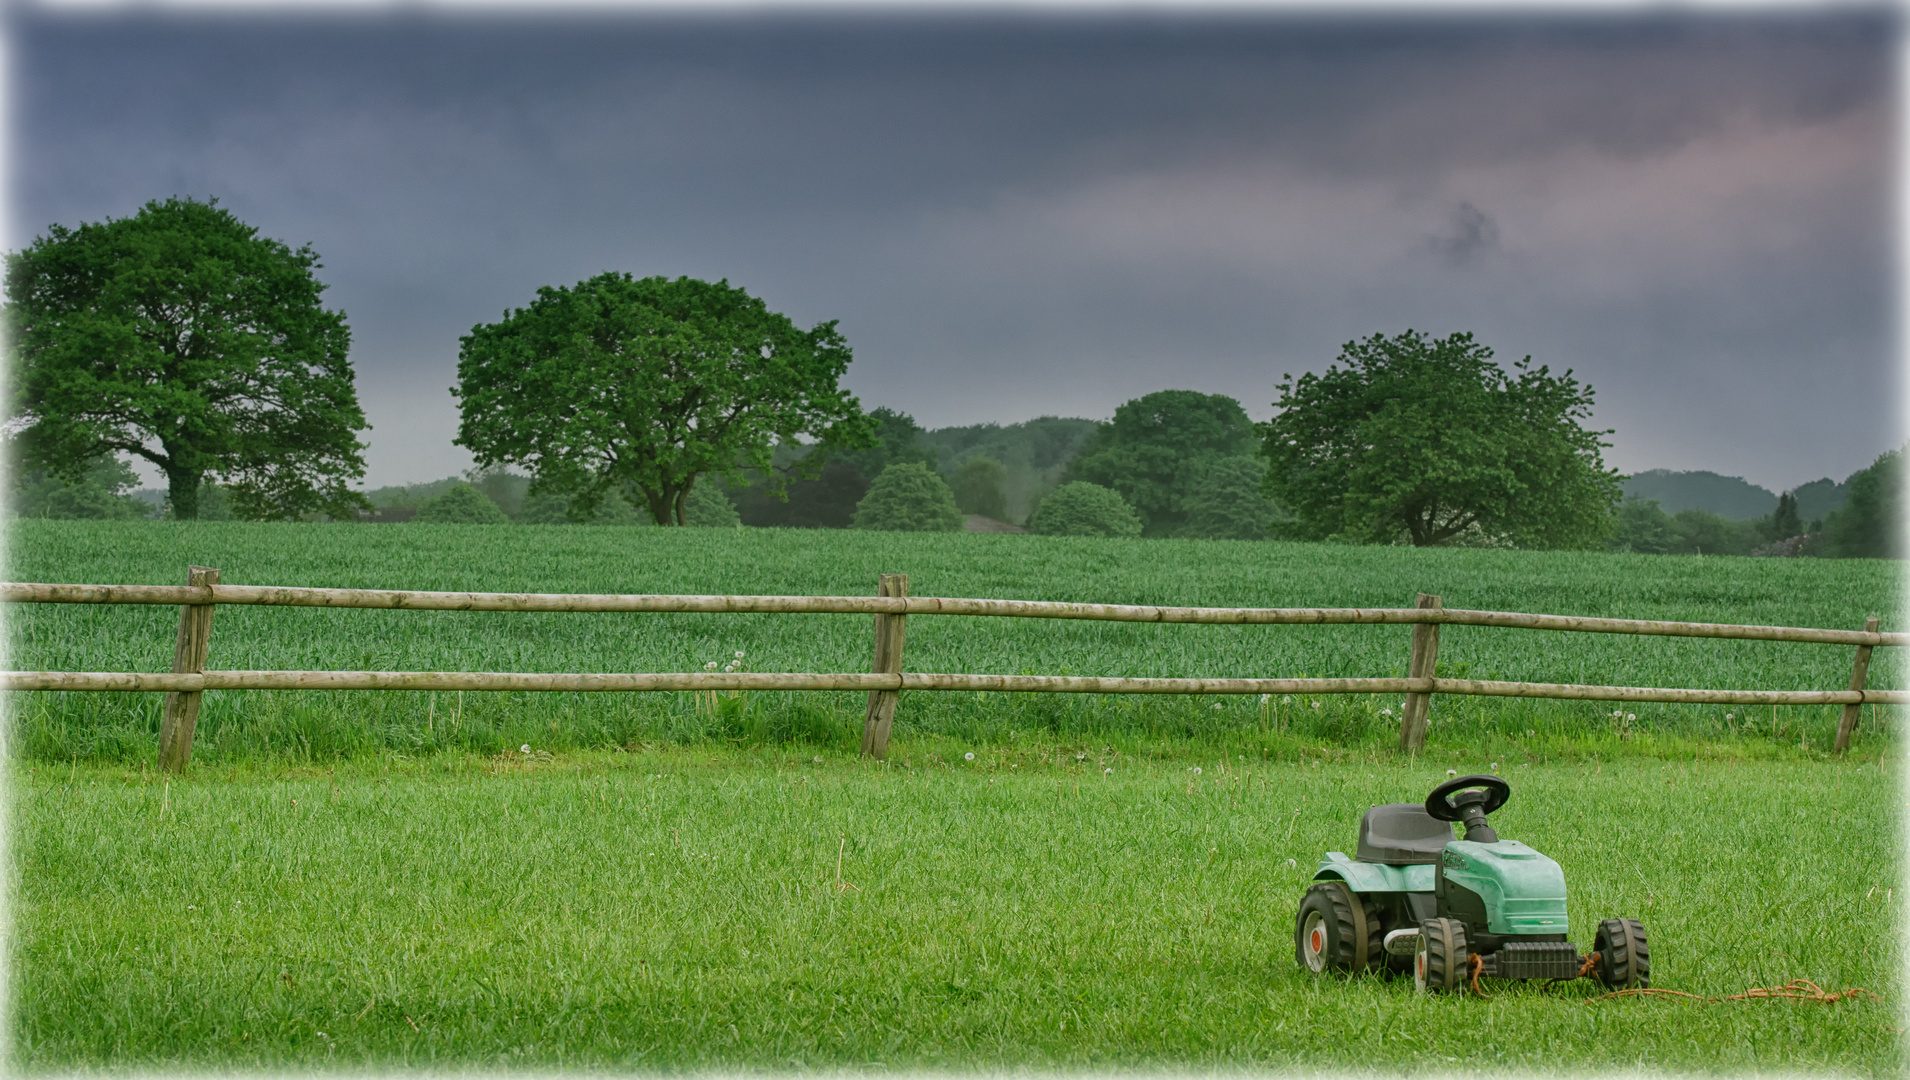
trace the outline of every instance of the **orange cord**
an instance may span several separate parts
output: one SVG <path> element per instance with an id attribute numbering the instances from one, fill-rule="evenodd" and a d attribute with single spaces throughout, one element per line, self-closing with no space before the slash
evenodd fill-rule
<path id="1" fill-rule="evenodd" d="M 1472 953 L 1469 958 L 1470 988 L 1474 995 L 1483 998 L 1491 997 L 1483 991 L 1479 981 L 1483 972 L 1484 964 L 1483 958 L 1480 954 Z"/>
<path id="2" fill-rule="evenodd" d="M 1836 993 L 1827 992 L 1808 979 L 1796 979 L 1782 987 L 1768 988 L 1755 988 L 1739 994 L 1722 997 L 1707 997 L 1678 990 L 1640 987 L 1619 990 L 1586 1000 L 1592 1002 L 1631 996 L 1651 996 L 1678 997 L 1707 1002 L 1760 999 L 1791 999 L 1830 1003 L 1859 996 L 1881 1001 L 1877 995 L 1863 988 L 1853 987 Z"/>

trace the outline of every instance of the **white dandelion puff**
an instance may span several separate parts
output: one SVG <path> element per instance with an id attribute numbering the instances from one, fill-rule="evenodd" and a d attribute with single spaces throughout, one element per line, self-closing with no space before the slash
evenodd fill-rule
<path id="1" fill-rule="evenodd" d="M 964 760 L 972 762 L 975 758 L 975 754 L 971 751 L 964 754 Z"/>

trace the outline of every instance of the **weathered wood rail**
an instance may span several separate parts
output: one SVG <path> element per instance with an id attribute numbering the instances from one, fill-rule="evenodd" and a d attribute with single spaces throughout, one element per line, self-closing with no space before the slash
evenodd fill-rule
<path id="1" fill-rule="evenodd" d="M 179 605 L 183 611 L 172 673 L 14 671 L 0 673 L 0 691 L 166 692 L 168 696 L 160 765 L 178 771 L 188 763 L 200 695 L 213 690 L 364 690 L 590 692 L 797 690 L 869 692 L 862 751 L 883 757 L 899 692 L 906 690 L 1148 694 L 1407 694 L 1401 729 L 1401 749 L 1415 753 L 1424 743 L 1432 694 L 1633 702 L 1757 705 L 1844 705 L 1835 748 L 1845 750 L 1864 704 L 1910 704 L 1910 692 L 1866 689 L 1868 665 L 1873 648 L 1910 646 L 1910 633 L 1882 632 L 1874 616 L 1859 630 L 1600 618 L 1444 608 L 1439 597 L 1421 594 L 1414 608 L 1208 608 L 910 597 L 906 575 L 883 575 L 875 597 L 552 594 L 405 591 L 225 585 L 214 568 L 191 567 L 187 586 L 0 583 L 0 603 Z M 205 670 L 213 610 L 225 604 L 436 611 L 856 614 L 875 616 L 875 656 L 870 673 L 559 673 Z M 1413 626 L 1409 675 L 1403 678 L 1157 678 L 920 673 L 902 671 L 905 619 L 912 614 L 1230 625 L 1325 625 L 1396 624 Z M 1438 628 L 1443 624 L 1573 632 L 1854 645 L 1857 653 L 1848 690 L 1691 689 L 1436 678 Z"/>

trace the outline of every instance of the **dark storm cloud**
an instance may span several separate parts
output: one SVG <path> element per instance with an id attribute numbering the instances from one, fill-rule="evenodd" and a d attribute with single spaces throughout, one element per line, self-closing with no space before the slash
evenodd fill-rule
<path id="1" fill-rule="evenodd" d="M 1233 394 L 1264 417 L 1281 372 L 1324 367 L 1344 340 L 1376 331 L 1473 329 L 1510 359 L 1526 353 L 1593 382 L 1620 467 L 1712 468 L 1780 486 L 1849 472 L 1901 438 L 1891 378 L 1891 19 L 1850 12 L 1781 17 L 1343 20 L 1266 17 L 755 16 L 576 19 L 14 17 L 13 247 L 54 223 L 127 215 L 148 197 L 213 194 L 268 234 L 321 251 L 331 301 L 351 314 L 377 483 L 440 476 L 460 466 L 451 398 L 458 335 L 551 285 L 610 269 L 731 279 L 803 322 L 839 318 L 858 354 L 849 379 L 867 403 L 901 407 L 931 425 L 1060 413 L 1106 416 L 1123 398 L 1172 385 Z"/>

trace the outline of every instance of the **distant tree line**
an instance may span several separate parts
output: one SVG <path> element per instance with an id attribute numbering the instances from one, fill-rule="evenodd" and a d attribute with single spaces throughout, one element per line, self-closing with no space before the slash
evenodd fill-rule
<path id="1" fill-rule="evenodd" d="M 131 218 L 50 231 L 7 259 L 5 449 L 11 460 L 13 514 L 44 517 L 413 521 L 428 524 L 544 524 L 1024 531 L 1056 535 L 1592 549 L 1663 553 L 1898 557 L 1903 474 L 1897 450 L 1837 486 L 1826 480 L 1783 493 L 1762 517 L 1736 520 L 1690 505 L 1668 514 L 1659 500 L 1690 476 L 1648 473 L 1627 481 L 1602 463 L 1606 432 L 1590 429 L 1592 388 L 1525 358 L 1505 368 L 1470 334 L 1383 333 L 1346 343 L 1326 370 L 1278 382 L 1272 420 L 1256 425 L 1235 398 L 1170 388 L 1123 402 L 1106 422 L 1054 417 L 926 431 L 907 412 L 863 406 L 840 385 L 853 354 L 833 320 L 804 328 L 729 282 L 605 273 L 568 287 L 552 287 L 459 339 L 457 439 L 478 463 L 467 476 L 361 494 L 364 417 L 356 398 L 345 314 L 322 306 L 317 254 L 261 236 L 213 202 L 174 199 L 146 204 Z M 128 459 L 142 459 L 165 478 L 164 493 L 136 490 Z"/>

